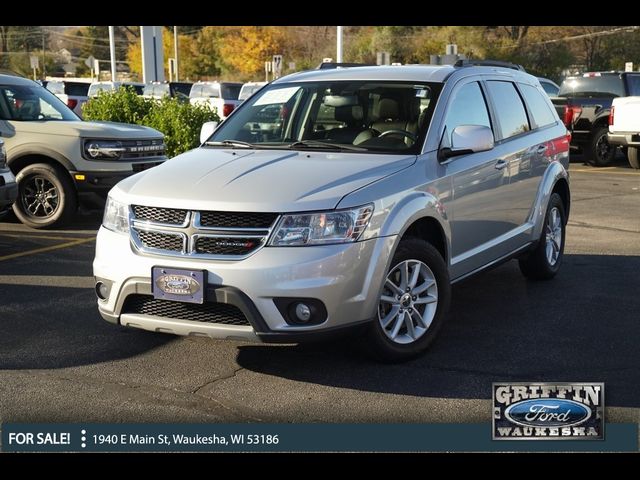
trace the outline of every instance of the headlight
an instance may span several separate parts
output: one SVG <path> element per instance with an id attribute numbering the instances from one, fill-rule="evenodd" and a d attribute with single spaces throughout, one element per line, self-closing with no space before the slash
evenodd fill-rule
<path id="1" fill-rule="evenodd" d="M 93 140 L 89 139 L 84 141 L 84 156 L 88 159 L 104 160 L 113 159 L 119 159 L 126 150 L 119 141 L 103 140 Z"/>
<path id="2" fill-rule="evenodd" d="M 128 234 L 129 232 L 129 211 L 128 206 L 115 200 L 109 196 L 106 203 L 103 220 L 103 226 L 108 229 L 114 232 Z"/>
<path id="3" fill-rule="evenodd" d="M 273 246 L 299 246 L 356 242 L 367 226 L 373 211 L 373 204 L 354 209 L 314 213 L 308 213 L 289 215 L 284 215 L 277 225 L 276 232 L 269 244 Z"/>

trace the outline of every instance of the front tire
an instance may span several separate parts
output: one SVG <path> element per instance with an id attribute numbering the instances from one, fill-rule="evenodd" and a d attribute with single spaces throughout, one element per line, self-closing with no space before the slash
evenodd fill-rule
<path id="1" fill-rule="evenodd" d="M 16 216 L 23 224 L 33 228 L 45 228 L 63 225 L 77 209 L 77 202 L 75 189 L 67 173 L 59 168 L 48 164 L 30 164 L 21 170 L 16 177 L 18 185 L 18 197 L 13 205 L 13 209 Z"/>
<path id="2" fill-rule="evenodd" d="M 527 256 L 519 259 L 519 266 L 522 273 L 525 277 L 534 280 L 547 280 L 553 278 L 559 270 L 562 262 L 565 241 L 566 219 L 564 206 L 561 198 L 556 192 L 551 195 L 547 208 L 542 234 L 535 249 Z"/>
<path id="3" fill-rule="evenodd" d="M 608 140 L 608 127 L 600 127 L 593 132 L 588 146 L 584 153 L 586 163 L 593 166 L 603 167 L 611 164 L 614 160 L 616 151 L 616 147 L 610 144 Z"/>
<path id="4" fill-rule="evenodd" d="M 365 341 L 370 352 L 379 360 L 390 363 L 403 362 L 422 354 L 435 338 L 442 324 L 450 301 L 451 289 L 446 263 L 440 254 L 431 244 L 416 238 L 406 238 L 401 241 L 392 260 L 379 300 L 377 316 L 370 325 Z"/>
<path id="5" fill-rule="evenodd" d="M 639 149 L 636 147 L 628 147 L 627 155 L 628 161 L 632 169 L 640 169 Z"/>

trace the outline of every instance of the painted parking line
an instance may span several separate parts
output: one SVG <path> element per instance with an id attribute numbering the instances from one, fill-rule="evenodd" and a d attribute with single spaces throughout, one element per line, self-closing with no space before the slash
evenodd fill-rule
<path id="1" fill-rule="evenodd" d="M 78 240 L 80 238 L 71 237 L 55 236 L 36 234 L 25 233 L 21 234 L 13 233 L 8 233 L 0 232 L 0 236 L 5 237 L 15 238 L 32 239 L 39 239 L 59 241 Z"/>
<path id="2" fill-rule="evenodd" d="M 617 167 L 602 167 L 604 168 L 592 169 L 582 169 L 570 168 L 569 173 L 579 172 L 580 173 L 600 173 L 605 174 L 626 175 L 637 175 L 640 179 L 640 172 L 618 171 L 607 170 L 609 169 L 613 169 Z"/>
<path id="3" fill-rule="evenodd" d="M 9 260 L 25 256 L 29 256 L 41 253 L 62 249 L 74 246 L 81 244 L 95 241 L 95 238 L 91 238 L 75 239 L 60 244 L 29 250 L 22 252 L 7 255 L 3 256 L 0 256 L 0 262 L 2 261 Z M 37 238 L 43 238 L 42 236 Z M 65 240 L 69 240 L 66 237 Z"/>

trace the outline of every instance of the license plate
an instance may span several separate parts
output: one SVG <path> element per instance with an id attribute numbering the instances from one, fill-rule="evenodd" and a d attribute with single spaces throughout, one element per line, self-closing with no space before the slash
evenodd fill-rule
<path id="1" fill-rule="evenodd" d="M 206 289 L 205 278 L 205 271 L 201 270 L 192 270 L 176 269 L 161 267 L 152 267 L 152 291 L 154 298 L 175 301 L 201 304 L 205 301 L 204 294 Z"/>

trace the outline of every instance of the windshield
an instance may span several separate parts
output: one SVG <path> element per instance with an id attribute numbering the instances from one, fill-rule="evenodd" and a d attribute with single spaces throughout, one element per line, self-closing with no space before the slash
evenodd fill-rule
<path id="1" fill-rule="evenodd" d="M 332 149 L 387 153 L 416 153 L 425 135 L 435 103 L 433 85 L 402 82 L 388 82 L 338 81 L 334 82 L 310 82 L 274 84 L 253 95 L 216 130 L 208 143 L 214 146 L 218 142 L 230 141 L 247 143 L 256 148 L 296 148 L 314 150 Z"/>
<path id="2" fill-rule="evenodd" d="M 560 88 L 558 96 L 563 97 L 613 97 L 624 96 L 624 86 L 620 75 L 604 74 L 600 76 L 578 77 L 572 77 L 565 79 Z"/>
<path id="3" fill-rule="evenodd" d="M 0 85 L 0 118 L 4 120 L 25 121 L 52 120 L 79 120 L 79 117 L 74 114 L 64 103 L 48 90 L 40 86 L 34 85 Z"/>
<path id="4" fill-rule="evenodd" d="M 223 99 L 232 100 L 238 100 L 239 94 L 243 84 L 223 83 L 221 86 L 221 93 Z"/>

